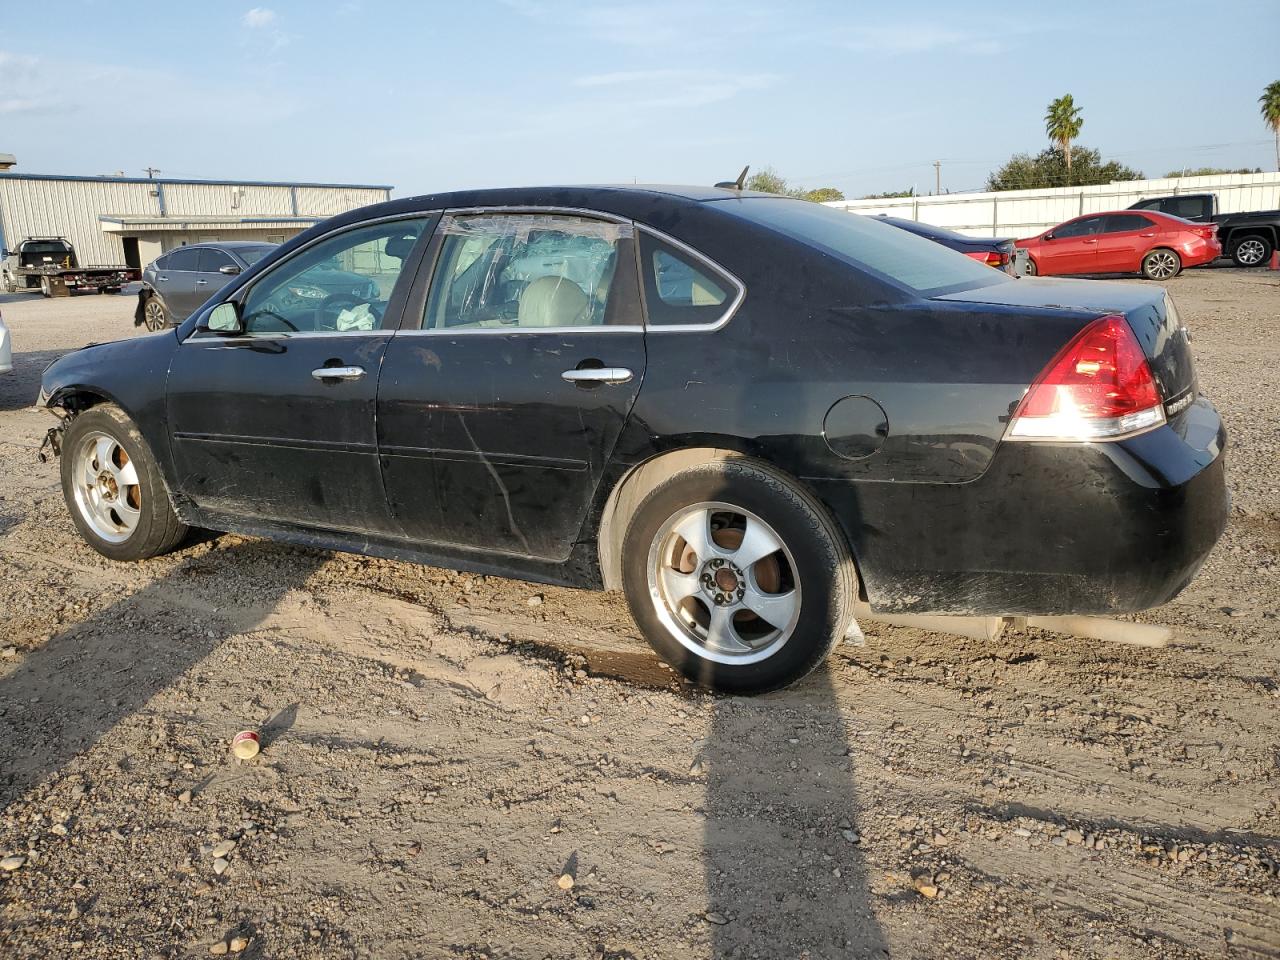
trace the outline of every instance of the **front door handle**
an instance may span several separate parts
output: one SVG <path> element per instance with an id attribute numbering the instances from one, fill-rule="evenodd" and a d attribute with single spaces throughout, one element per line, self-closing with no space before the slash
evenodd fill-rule
<path id="1" fill-rule="evenodd" d="M 311 374 L 314 379 L 321 380 L 357 380 L 365 376 L 365 370 L 358 366 L 334 366 L 314 369 Z"/>
<path id="2" fill-rule="evenodd" d="M 1083 243 L 1089 244 L 1093 244 L 1097 243 L 1097 239 L 1085 239 L 1084 238 Z"/>
<path id="3" fill-rule="evenodd" d="M 195 285 L 207 285 L 209 281 L 202 279 L 195 281 Z"/>
<path id="4" fill-rule="evenodd" d="M 563 380 L 572 383 L 584 384 L 596 383 L 619 384 L 628 382 L 633 379 L 633 374 L 630 369 L 618 367 L 603 367 L 599 368 L 585 368 L 566 370 L 561 375 Z"/>

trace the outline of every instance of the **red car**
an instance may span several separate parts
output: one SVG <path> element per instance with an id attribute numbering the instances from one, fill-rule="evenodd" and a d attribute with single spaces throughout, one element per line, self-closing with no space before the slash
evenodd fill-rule
<path id="1" fill-rule="evenodd" d="M 1067 221 L 1035 237 L 1017 241 L 1017 246 L 1028 250 L 1029 258 L 1026 272 L 1031 275 L 1139 273 L 1151 280 L 1167 280 L 1177 275 L 1182 269 L 1211 262 L 1222 254 L 1215 224 L 1194 223 L 1174 216 L 1148 211 L 1121 211 L 1086 215 Z"/>

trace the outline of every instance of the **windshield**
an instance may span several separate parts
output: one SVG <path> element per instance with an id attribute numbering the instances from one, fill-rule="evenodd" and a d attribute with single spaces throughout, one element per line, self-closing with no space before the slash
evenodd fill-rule
<path id="1" fill-rule="evenodd" d="M 48 241 L 32 242 L 28 241 L 22 245 L 22 252 L 28 254 L 65 254 L 69 252 L 69 245 L 61 241 Z"/>
<path id="2" fill-rule="evenodd" d="M 263 245 L 261 246 L 241 247 L 235 248 L 235 254 L 249 266 L 253 265 L 276 249 L 275 245 Z"/>
<path id="3" fill-rule="evenodd" d="M 868 269 L 921 296 L 926 296 L 1012 281 L 1007 275 L 925 238 L 874 219 L 833 209 L 810 201 L 780 198 L 749 197 L 723 204 L 731 212 L 812 246 L 857 267 Z"/>

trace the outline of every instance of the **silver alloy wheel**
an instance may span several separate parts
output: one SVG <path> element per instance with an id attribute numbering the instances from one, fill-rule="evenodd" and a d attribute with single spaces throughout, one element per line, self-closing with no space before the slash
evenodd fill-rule
<path id="1" fill-rule="evenodd" d="M 1262 241 L 1252 237 L 1244 240 L 1236 247 L 1235 258 L 1242 266 L 1254 266 L 1260 263 L 1263 259 L 1265 247 Z"/>
<path id="2" fill-rule="evenodd" d="M 770 525 L 743 508 L 722 502 L 703 502 L 682 509 L 663 524 L 651 543 L 647 566 L 649 594 L 659 619 L 681 645 L 701 658 L 724 664 L 749 664 L 771 657 L 793 636 L 801 608 L 801 588 L 791 552 Z"/>
<path id="3" fill-rule="evenodd" d="M 1158 250 L 1148 255 L 1147 264 L 1147 272 L 1150 278 L 1157 280 L 1167 279 L 1175 275 L 1178 269 L 1178 261 L 1174 254 L 1168 251 Z"/>
<path id="4" fill-rule="evenodd" d="M 140 519 L 141 493 L 137 471 L 127 453 L 116 439 L 102 432 L 91 432 L 81 439 L 73 454 L 72 464 L 75 502 L 83 519 L 98 536 L 111 543 L 122 543 L 132 535 Z"/>
<path id="5" fill-rule="evenodd" d="M 154 297 L 147 300 L 144 310 L 145 323 L 148 330 L 155 331 L 162 329 L 165 324 L 165 313 L 163 307 Z"/>

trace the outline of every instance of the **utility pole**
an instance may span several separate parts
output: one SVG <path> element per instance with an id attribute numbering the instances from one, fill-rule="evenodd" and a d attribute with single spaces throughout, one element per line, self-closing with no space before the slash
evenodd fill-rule
<path id="1" fill-rule="evenodd" d="M 162 171 L 160 169 L 151 167 L 143 168 L 147 174 L 149 179 L 154 179 L 154 175 Z"/>
<path id="2" fill-rule="evenodd" d="M 941 160 L 935 160 L 933 164 L 935 168 L 935 195 L 941 195 L 940 176 Z"/>

